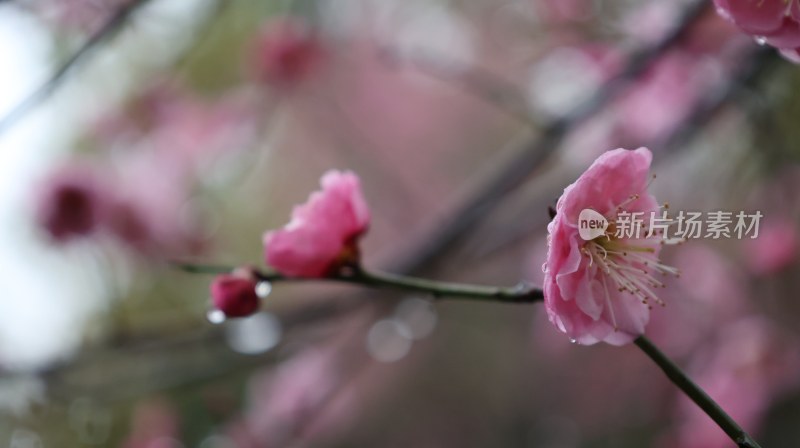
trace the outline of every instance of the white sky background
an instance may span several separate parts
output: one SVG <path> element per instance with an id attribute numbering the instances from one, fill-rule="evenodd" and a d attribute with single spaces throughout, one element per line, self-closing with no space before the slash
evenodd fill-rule
<path id="1" fill-rule="evenodd" d="M 36 110 L 0 137 L 0 361 L 3 367 L 14 369 L 32 367 L 55 358 L 75 347 L 81 336 L 80 331 L 87 313 L 99 301 L 96 292 L 66 255 L 49 250 L 30 223 L 31 185 L 49 163 L 54 153 L 54 139 L 65 137 L 64 126 L 66 120 L 55 120 L 53 107 L 43 107 Z M 36 22 L 10 7 L 2 6 L 0 12 L 0 115 L 4 115 L 48 75 L 49 39 Z"/>
<path id="2" fill-rule="evenodd" d="M 165 46 L 162 42 L 181 42 L 198 18 L 190 10 L 202 12 L 208 0 L 155 2 L 141 13 L 132 30 L 135 36 L 125 36 L 114 44 L 113 51 L 103 51 L 91 56 L 88 66 L 78 68 L 54 97 L 35 109 L 0 136 L 0 370 L 35 368 L 68 355 L 79 346 L 87 322 L 108 306 L 110 295 L 87 250 L 75 248 L 65 250 L 51 247 L 32 224 L 33 189 L 36 181 L 60 158 L 69 154 L 69 143 L 79 132 L 87 117 L 99 108 L 106 107 L 122 98 L 138 78 L 156 70 L 168 60 L 175 47 Z M 50 36 L 38 21 L 10 5 L 0 5 L 0 118 L 9 111 L 48 77 L 52 69 Z M 152 16 L 163 20 L 143 21 Z"/>

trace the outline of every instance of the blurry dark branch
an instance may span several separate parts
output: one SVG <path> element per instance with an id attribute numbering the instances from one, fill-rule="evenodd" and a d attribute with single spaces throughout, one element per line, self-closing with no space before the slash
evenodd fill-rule
<path id="1" fill-rule="evenodd" d="M 782 60 L 776 51 L 766 47 L 754 47 L 752 53 L 742 58 L 742 62 L 729 79 L 718 84 L 703 95 L 694 105 L 692 109 L 680 123 L 666 137 L 650 146 L 653 151 L 656 165 L 668 157 L 687 148 L 689 142 L 705 129 L 706 125 L 713 120 L 728 107 L 749 98 L 747 92 L 764 79 L 776 66 Z M 530 204 L 529 211 L 524 211 L 495 226 L 503 231 L 496 233 L 488 243 L 484 243 L 468 255 L 471 259 L 482 258 L 515 245 L 529 236 L 531 229 L 542 228 L 546 223 L 548 218 L 543 211 L 551 202 L 551 198 L 559 192 L 554 190 L 552 195 L 540 195 Z"/>
<path id="2" fill-rule="evenodd" d="M 409 51 L 403 51 L 384 45 L 380 50 L 378 57 L 387 64 L 400 66 L 407 64 L 424 74 L 460 88 L 466 93 L 480 99 L 524 123 L 538 129 L 525 101 L 525 96 L 520 87 L 498 75 L 478 66 L 473 66 L 450 59 L 446 56 L 432 54 L 423 49 L 416 49 Z"/>
<path id="3" fill-rule="evenodd" d="M 756 47 L 747 57 L 742 58 L 743 62 L 729 80 L 720 84 L 705 95 L 695 106 L 689 115 L 683 120 L 681 124 L 662 141 L 654 145 L 656 155 L 681 149 L 693 138 L 728 105 L 746 100 L 750 94 L 750 90 L 766 76 L 783 60 L 775 50 L 769 47 Z"/>
<path id="4" fill-rule="evenodd" d="M 48 385 L 48 393 L 52 398 L 68 402 L 78 397 L 89 396 L 104 402 L 131 400 L 151 393 L 155 390 L 162 390 L 210 381 L 215 378 L 274 361 L 277 353 L 256 357 L 238 354 L 230 349 L 220 328 L 208 326 L 192 331 L 184 331 L 172 336 L 142 337 L 81 352 L 76 358 L 67 363 L 57 364 L 39 372 Z"/>
<path id="5" fill-rule="evenodd" d="M 531 303 L 541 301 L 543 297 L 541 290 L 522 284 L 509 288 L 442 282 L 365 270 L 359 267 L 346 267 L 323 278 L 313 278 L 287 277 L 276 272 L 259 271 L 253 270 L 254 274 L 259 280 L 272 283 L 281 282 L 340 282 L 382 289 L 392 289 L 400 291 L 428 294 L 438 299 L 451 297 L 509 303 Z M 211 266 L 177 262 L 173 264 L 187 272 L 224 274 L 232 271 L 231 267 Z"/>
<path id="6" fill-rule="evenodd" d="M 526 144 L 510 162 L 496 170 L 486 182 L 445 222 L 438 226 L 439 230 L 425 241 L 401 263 L 393 268 L 394 272 L 415 273 L 424 272 L 436 263 L 470 231 L 481 218 L 493 210 L 501 198 L 521 185 L 555 152 L 568 132 L 602 109 L 634 80 L 644 73 L 652 64 L 681 41 L 700 17 L 708 11 L 710 2 L 700 0 L 687 7 L 677 25 L 655 45 L 637 52 L 629 58 L 626 68 L 607 82 L 586 102 L 564 117 L 556 119 L 544 127 L 542 133 L 532 142 Z"/>
<path id="7" fill-rule="evenodd" d="M 102 44 L 118 34 L 131 16 L 150 0 L 136 0 L 126 4 L 114 13 L 112 17 L 97 31 L 89 37 L 87 41 L 70 57 L 53 72 L 47 80 L 18 104 L 0 120 L 0 135 L 6 131 L 35 107 L 50 96 L 62 83 L 71 70 L 90 55 Z"/>

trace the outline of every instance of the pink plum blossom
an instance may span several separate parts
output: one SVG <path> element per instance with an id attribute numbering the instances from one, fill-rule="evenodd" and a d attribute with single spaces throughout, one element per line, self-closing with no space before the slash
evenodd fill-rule
<path id="1" fill-rule="evenodd" d="M 266 233 L 263 238 L 266 262 L 279 272 L 287 276 L 314 277 L 324 276 L 340 264 L 358 256 L 357 241 L 367 230 L 370 219 L 370 214 L 365 200 L 361 191 L 359 178 L 351 172 L 332 171 L 324 174 L 321 181 L 322 190 L 313 193 L 305 204 L 295 207 L 292 213 L 292 219 L 284 228 Z"/>
<path id="2" fill-rule="evenodd" d="M 212 301 L 215 308 L 221 311 L 228 317 L 242 317 L 250 315 L 256 312 L 259 306 L 260 301 L 256 291 L 257 282 L 252 278 L 246 275 L 239 275 L 235 274 L 225 274 L 217 276 L 210 285 L 210 289 Z"/>
<path id="3" fill-rule="evenodd" d="M 274 20 L 265 24 L 257 39 L 252 59 L 252 67 L 256 78 L 261 82 L 274 87 L 288 87 L 296 84 L 309 76 L 320 63 L 323 55 L 322 47 L 316 36 L 307 24 L 299 18 L 292 18 L 288 17 Z"/>
<path id="4" fill-rule="evenodd" d="M 38 205 L 37 216 L 38 223 L 59 242 L 75 235 L 87 235 L 102 231 L 137 252 L 151 257 L 182 256 L 203 249 L 209 235 L 198 217 L 201 211 L 191 199 L 196 185 L 219 178 L 221 158 L 238 154 L 255 136 L 255 111 L 251 100 L 235 92 L 210 101 L 197 98 L 177 85 L 170 83 L 158 83 L 146 89 L 123 108 L 106 114 L 96 123 L 93 132 L 96 145 L 106 151 L 94 167 L 72 167 L 54 171 L 36 199 Z"/>
<path id="5" fill-rule="evenodd" d="M 138 149 L 129 146 L 143 145 L 157 152 L 164 159 L 176 159 L 174 163 L 181 163 L 188 173 L 208 170 L 220 155 L 235 153 L 255 137 L 256 106 L 254 101 L 243 92 L 234 91 L 212 99 L 200 98 L 175 83 L 160 82 L 147 87 L 122 108 L 105 113 L 93 125 L 93 136 L 99 146 L 106 148 L 110 146 L 122 146 L 126 149 Z"/>
<path id="6" fill-rule="evenodd" d="M 192 177 L 188 175 L 185 165 L 180 161 L 155 152 L 132 153 L 123 160 L 124 168 L 119 170 L 114 187 L 114 196 L 104 223 L 108 230 L 124 244 L 142 254 L 155 257 L 165 257 L 198 252 L 202 245 L 200 230 L 195 222 L 187 220 L 187 213 L 191 213 L 189 201 Z"/>
<path id="7" fill-rule="evenodd" d="M 785 54 L 796 57 L 798 49 L 800 49 L 800 0 L 715 0 L 718 11 L 724 18 L 732 22 L 746 33 L 781 50 Z"/>
<path id="8" fill-rule="evenodd" d="M 778 272 L 793 263 L 797 258 L 800 241 L 796 224 L 787 218 L 783 218 L 766 222 L 762 225 L 757 238 L 744 241 L 745 249 L 747 256 L 746 261 L 750 271 L 757 275 L 765 275 Z"/>
<path id="9" fill-rule="evenodd" d="M 127 154 L 120 166 L 94 166 L 71 164 L 56 169 L 36 192 L 35 200 L 35 222 L 57 242 L 64 242 L 76 237 L 107 235 L 138 253 L 155 257 L 182 255 L 198 252 L 203 246 L 202 227 L 188 217 L 192 210 L 188 203 L 190 192 L 190 183 L 181 164 L 174 159 L 164 158 L 152 152 L 145 151 Z"/>
<path id="10" fill-rule="evenodd" d="M 98 173 L 88 166 L 77 164 L 68 164 L 54 170 L 37 190 L 35 218 L 38 224 L 42 228 L 57 242 L 63 242 L 78 237 L 84 237 L 96 231 L 104 217 L 109 200 L 109 189 Z"/>
<path id="11" fill-rule="evenodd" d="M 661 264 L 658 257 L 663 239 L 656 231 L 648 237 L 648 229 L 644 228 L 638 238 L 622 234 L 618 236 L 616 230 L 623 223 L 618 218 L 622 212 L 642 212 L 649 217 L 650 212 L 658 212 L 660 208 L 654 197 L 646 191 L 651 178 L 649 171 L 652 155 L 646 147 L 635 150 L 616 149 L 602 154 L 577 181 L 567 187 L 557 204 L 557 215 L 548 226 L 549 247 L 545 269 L 544 291 L 545 303 L 550 321 L 577 343 L 592 344 L 602 341 L 615 345 L 622 345 L 630 342 L 644 332 L 652 302 L 661 303 L 654 290 L 664 285 L 653 276 L 657 273 L 677 274 L 677 269 Z M 590 209 L 604 217 L 609 223 L 600 236 L 587 241 L 579 235 L 579 214 L 585 209 Z"/>

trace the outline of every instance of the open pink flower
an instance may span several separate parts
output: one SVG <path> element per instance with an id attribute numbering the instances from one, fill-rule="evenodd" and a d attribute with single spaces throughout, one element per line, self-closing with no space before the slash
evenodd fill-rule
<path id="1" fill-rule="evenodd" d="M 775 47 L 795 55 L 800 47 L 800 0 L 714 0 L 717 8 L 721 15 L 733 23 L 745 32 Z"/>
<path id="2" fill-rule="evenodd" d="M 660 234 L 643 226 L 637 237 L 633 227 L 623 229 L 623 213 L 644 213 L 640 218 L 647 225 L 651 212 L 657 212 L 660 208 L 654 197 L 646 191 L 650 178 L 649 171 L 652 155 L 646 147 L 635 150 L 616 149 L 601 155 L 577 181 L 566 188 L 557 205 L 557 215 L 549 225 L 549 248 L 545 270 L 544 291 L 545 303 L 550 321 L 577 343 L 592 344 L 601 341 L 616 345 L 626 344 L 642 334 L 649 319 L 650 302 L 662 303 L 653 290 L 664 285 L 652 275 L 657 272 L 677 274 L 677 270 L 660 263 L 658 257 L 663 239 Z M 605 218 L 608 223 L 599 236 L 586 241 L 579 234 L 579 217 L 584 209 L 589 209 Z M 636 221 L 629 215 L 628 224 Z"/>
<path id="3" fill-rule="evenodd" d="M 368 208 L 360 188 L 360 182 L 357 176 L 351 172 L 329 171 L 321 179 L 322 190 L 312 194 L 306 203 L 294 208 L 291 221 L 282 229 L 268 232 L 264 235 L 265 254 L 266 262 L 284 275 L 304 277 L 320 277 L 325 275 L 341 263 L 353 260 L 357 255 L 357 239 L 365 233 L 369 224 L 370 216 Z"/>

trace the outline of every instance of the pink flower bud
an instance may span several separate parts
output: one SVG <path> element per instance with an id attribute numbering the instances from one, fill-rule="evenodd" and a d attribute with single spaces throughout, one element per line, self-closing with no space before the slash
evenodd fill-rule
<path id="1" fill-rule="evenodd" d="M 36 221 L 56 242 L 63 242 L 76 237 L 87 236 L 97 229 L 103 211 L 105 202 L 102 188 L 96 174 L 85 166 L 69 165 L 53 172 L 39 190 L 37 199 Z"/>
<path id="2" fill-rule="evenodd" d="M 311 74 L 320 61 L 322 54 L 322 49 L 314 34 L 302 20 L 290 18 L 283 18 L 266 24 L 257 39 L 255 47 L 253 66 L 256 78 L 263 83 L 274 86 L 291 86 L 304 79 Z"/>
<path id="3" fill-rule="evenodd" d="M 329 171 L 321 179 L 322 190 L 312 194 L 306 203 L 294 208 L 291 221 L 282 229 L 266 233 L 263 238 L 266 262 L 282 274 L 289 276 L 308 277 L 323 277 L 342 263 L 354 261 L 358 256 L 357 241 L 367 230 L 370 218 L 368 207 L 361 191 L 358 177 L 350 172 Z"/>
<path id="4" fill-rule="evenodd" d="M 244 317 L 255 313 L 259 306 L 259 298 L 256 292 L 256 281 L 252 278 L 240 275 L 224 274 L 216 277 L 210 287 L 212 301 L 215 308 L 223 312 L 228 317 Z"/>

